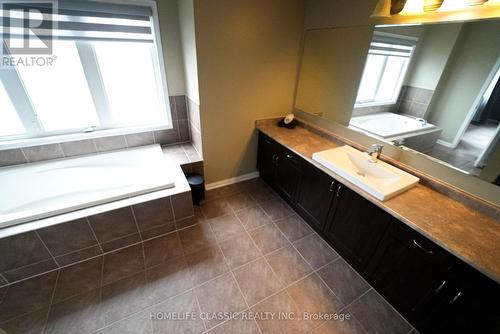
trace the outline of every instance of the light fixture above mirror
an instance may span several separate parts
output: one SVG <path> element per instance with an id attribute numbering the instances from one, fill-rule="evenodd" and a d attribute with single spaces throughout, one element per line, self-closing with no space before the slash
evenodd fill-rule
<path id="1" fill-rule="evenodd" d="M 373 13 L 372 17 L 401 17 L 410 16 L 415 17 L 436 14 L 444 15 L 448 14 L 452 15 L 457 12 L 464 12 L 472 13 L 477 11 L 478 18 L 482 18 L 484 11 L 491 10 L 493 6 L 496 9 L 500 8 L 500 0 L 379 0 L 379 1 Z"/>

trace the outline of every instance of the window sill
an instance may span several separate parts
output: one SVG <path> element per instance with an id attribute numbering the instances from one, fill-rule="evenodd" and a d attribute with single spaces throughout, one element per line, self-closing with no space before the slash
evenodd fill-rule
<path id="1" fill-rule="evenodd" d="M 0 142 L 0 151 L 3 150 L 21 148 L 42 145 L 52 144 L 75 141 L 98 138 L 132 134 L 145 132 L 165 130 L 173 128 L 171 124 L 165 124 L 162 125 L 134 127 L 99 130 L 91 132 L 85 132 L 66 134 L 54 135 L 45 137 L 33 138 L 24 138 Z"/>
<path id="2" fill-rule="evenodd" d="M 383 102 L 375 102 L 371 103 L 355 104 L 354 107 L 355 109 L 358 108 L 375 107 L 380 106 L 393 105 L 397 104 L 397 101 L 387 101 Z"/>

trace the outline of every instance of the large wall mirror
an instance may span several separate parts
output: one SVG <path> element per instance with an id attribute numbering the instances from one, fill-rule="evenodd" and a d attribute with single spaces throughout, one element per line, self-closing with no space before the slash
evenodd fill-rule
<path id="1" fill-rule="evenodd" d="M 351 130 L 402 151 L 401 155 L 415 155 L 410 160 L 420 159 L 419 165 L 436 163 L 463 174 L 464 178 L 475 178 L 480 182 L 471 188 L 486 187 L 491 195 L 491 184 L 500 184 L 500 20 L 483 20 L 469 22 L 400 26 L 366 26 L 343 28 L 311 30 L 306 32 L 301 66 L 295 102 L 296 109 L 326 121 L 335 122 Z"/>

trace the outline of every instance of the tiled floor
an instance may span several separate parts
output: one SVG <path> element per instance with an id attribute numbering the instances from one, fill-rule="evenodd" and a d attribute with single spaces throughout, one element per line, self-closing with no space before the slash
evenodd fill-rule
<path id="1" fill-rule="evenodd" d="M 60 271 L 50 307 L 1 323 L 0 328 L 9 333 L 201 333 L 205 332 L 218 333 L 409 333 L 412 327 L 396 312 L 330 247 L 259 179 L 256 179 L 207 192 L 207 203 L 195 210 L 196 219 L 182 229 L 159 238 L 142 250 L 150 254 L 148 269 L 103 285 L 104 277 L 111 274 L 102 272 L 102 263 L 88 263 L 78 274 Z M 329 321 L 321 319 L 320 314 L 335 318 Z M 30 296 L 26 296 L 27 302 L 35 302 Z M 133 256 L 124 261 L 134 261 Z M 91 279 L 100 275 L 100 280 Z"/>

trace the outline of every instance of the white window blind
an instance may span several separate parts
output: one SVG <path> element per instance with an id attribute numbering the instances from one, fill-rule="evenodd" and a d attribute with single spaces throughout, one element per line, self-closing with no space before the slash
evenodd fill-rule
<path id="1" fill-rule="evenodd" d="M 45 20 L 38 26 L 31 31 L 39 38 L 52 37 L 60 39 L 86 39 L 90 40 L 112 38 L 139 40 L 153 42 L 154 39 L 152 21 L 153 12 L 150 6 L 129 5 L 123 4 L 86 1 L 59 0 L 55 9 L 57 13 L 53 13 L 54 8 L 42 3 L 35 3 L 28 5 L 17 5 L 15 8 L 37 11 L 44 14 Z M 12 38 L 22 37 L 26 38 L 33 37 L 33 35 L 25 36 L 23 28 L 28 22 L 26 17 L 15 10 L 4 14 L 2 27 L 8 27 Z"/>
<path id="2" fill-rule="evenodd" d="M 411 57 L 418 40 L 416 38 L 384 33 L 376 31 L 373 36 L 358 93 L 356 101 L 356 107 L 395 103 L 398 97 L 408 66 Z"/>
<path id="3" fill-rule="evenodd" d="M 34 3 L 28 7 L 45 13 L 45 21 L 28 36 L 22 28 L 25 18 L 20 14 L 2 12 L 2 28 L 9 27 L 9 33 L 3 41 L 4 56 L 19 57 L 11 45 L 21 45 L 24 38 L 45 40 L 52 36 L 53 54 L 56 58 L 51 66 L 26 66 L 20 65 L 0 70 L 0 89 L 0 106 L 7 106 L 0 111 L 2 123 L 0 130 L 0 145 L 13 141 L 30 140 L 61 135 L 94 133 L 96 138 L 102 131 L 123 129 L 127 133 L 149 129 L 172 128 L 163 60 L 157 27 L 155 3 L 147 1 L 142 5 L 137 5 L 91 1 L 58 0 L 57 12 L 52 13 L 49 7 Z"/>

